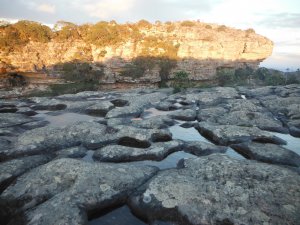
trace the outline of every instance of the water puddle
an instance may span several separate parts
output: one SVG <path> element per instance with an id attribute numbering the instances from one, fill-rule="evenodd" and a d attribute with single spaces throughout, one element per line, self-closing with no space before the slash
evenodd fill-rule
<path id="1" fill-rule="evenodd" d="M 141 166 L 155 166 L 162 170 L 174 168 L 176 168 L 179 161 L 182 159 L 197 158 L 195 155 L 190 154 L 183 151 L 179 151 L 171 154 L 161 161 L 153 161 L 149 160 L 132 162 L 128 162 L 128 164 L 132 165 Z"/>
<path id="2" fill-rule="evenodd" d="M 127 205 L 123 206 L 103 214 L 99 217 L 91 220 L 88 223 L 88 225 L 146 225 L 148 224 L 139 219 L 132 214 L 131 211 Z M 156 221 L 152 223 L 150 224 L 152 225 L 174 225 L 173 223 L 161 221 Z"/>
<path id="3" fill-rule="evenodd" d="M 128 207 L 129 206 L 123 206 L 121 207 L 116 209 L 103 215 L 100 217 L 89 221 L 88 224 L 89 225 L 146 225 L 146 223 L 145 223 L 133 215 Z"/>
<path id="4" fill-rule="evenodd" d="M 82 159 L 83 161 L 90 162 L 94 162 L 93 155 L 94 155 L 94 151 L 92 150 L 90 150 L 86 152 L 86 154 Z"/>
<path id="5" fill-rule="evenodd" d="M 165 111 L 159 110 L 155 108 L 150 108 L 145 110 L 144 111 L 144 112 L 142 116 L 142 117 L 146 119 L 149 118 L 156 116 L 165 115 L 167 115 L 171 113 L 176 111 L 177 110 L 169 111 Z"/>
<path id="6" fill-rule="evenodd" d="M 292 136 L 288 134 L 284 134 L 273 132 L 269 132 L 272 134 L 286 141 L 287 143 L 287 145 L 283 145 L 283 147 L 292 151 L 293 151 L 299 155 L 300 155 L 300 138 L 297 138 Z"/>
<path id="7" fill-rule="evenodd" d="M 84 121 L 91 121 L 95 120 L 95 117 L 87 115 L 75 113 L 71 113 L 55 114 L 48 113 L 47 111 L 42 112 L 44 113 L 40 113 L 34 116 L 36 118 L 40 118 L 49 122 L 49 126 L 56 127 L 62 127 L 73 124 L 77 122 Z"/>
<path id="8" fill-rule="evenodd" d="M 176 139 L 186 141 L 199 141 L 207 143 L 212 144 L 209 140 L 202 136 L 194 127 L 188 128 L 184 128 L 179 125 L 181 124 L 177 124 L 173 126 L 169 128 L 169 129 L 172 134 L 173 139 Z M 225 154 L 233 158 L 238 159 L 245 159 L 244 157 L 232 149 L 229 146 Z"/>

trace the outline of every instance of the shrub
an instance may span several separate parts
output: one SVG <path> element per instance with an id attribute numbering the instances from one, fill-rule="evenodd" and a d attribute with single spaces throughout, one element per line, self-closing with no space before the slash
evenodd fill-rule
<path id="1" fill-rule="evenodd" d="M 219 32 L 223 32 L 227 31 L 227 27 L 224 25 L 222 25 L 218 27 L 217 30 Z"/>
<path id="2" fill-rule="evenodd" d="M 220 86 L 224 86 L 232 84 L 234 80 L 234 73 L 235 73 L 234 69 L 230 68 L 218 68 L 217 71 L 217 75 L 216 73 L 218 83 Z"/>
<path id="3" fill-rule="evenodd" d="M 154 58 L 150 57 L 138 57 L 134 59 L 133 59 L 132 63 L 127 64 L 123 69 L 123 70 L 120 75 L 134 78 L 139 78 L 143 76 L 146 70 L 152 70 L 157 62 L 158 61 Z"/>
<path id="4" fill-rule="evenodd" d="M 77 62 L 73 61 L 75 62 L 70 62 L 62 64 L 62 77 L 66 80 L 74 82 L 90 82 L 99 83 L 100 78 L 104 75 L 103 65 L 98 65 L 99 70 L 93 70 L 93 69 L 89 63 Z"/>
<path id="5" fill-rule="evenodd" d="M 196 23 L 192 21 L 183 21 L 182 23 L 181 21 L 181 26 L 188 27 L 192 27 L 196 25 Z"/>
<path id="6" fill-rule="evenodd" d="M 189 76 L 189 74 L 185 71 L 178 71 L 180 72 L 176 72 L 174 76 L 173 83 L 172 85 L 174 89 L 173 92 L 176 93 L 182 90 L 183 89 L 190 87 Z"/>

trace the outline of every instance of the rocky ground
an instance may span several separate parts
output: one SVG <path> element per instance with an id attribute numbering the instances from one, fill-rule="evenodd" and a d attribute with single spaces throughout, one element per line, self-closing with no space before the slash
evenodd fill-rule
<path id="1" fill-rule="evenodd" d="M 173 94 L 171 89 L 154 89 L 102 92 L 84 92 L 53 97 L 36 97 L 25 99 L 0 99 L 0 210 L 1 224 L 98 224 L 92 220 L 117 207 L 127 205 L 135 216 L 142 220 L 139 224 L 196 224 L 279 224 L 299 224 L 300 218 L 300 145 L 291 149 L 288 137 L 300 144 L 300 85 L 290 85 L 278 87 L 264 87 L 255 89 L 241 88 L 228 88 L 190 89 L 184 92 Z"/>

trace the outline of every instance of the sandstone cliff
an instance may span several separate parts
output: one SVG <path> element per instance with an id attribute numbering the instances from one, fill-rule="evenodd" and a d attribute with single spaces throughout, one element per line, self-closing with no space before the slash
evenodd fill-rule
<path id="1" fill-rule="evenodd" d="M 207 24 L 193 21 L 190 25 L 179 22 L 175 23 L 165 23 L 153 24 L 150 26 L 140 26 L 138 29 L 139 38 L 133 37 L 131 32 L 126 39 L 120 42 L 101 46 L 88 42 L 81 38 L 61 40 L 53 38 L 46 42 L 29 41 L 21 47 L 9 50 L 2 48 L 0 54 L 2 73 L 8 70 L 27 71 L 42 71 L 46 72 L 50 75 L 58 75 L 62 73 L 64 63 L 69 63 L 88 62 L 91 70 L 101 71 L 102 75 L 101 78 L 102 82 L 112 83 L 124 81 L 129 82 L 159 82 L 164 75 L 171 79 L 175 71 L 183 70 L 189 73 L 192 80 L 208 80 L 213 79 L 218 68 L 238 68 L 248 66 L 253 68 L 257 67 L 259 63 L 271 55 L 273 47 L 273 42 L 262 36 L 255 33 L 252 29 L 246 30 L 240 30 L 214 24 Z M 140 61 L 135 60 L 139 58 L 143 58 L 143 65 L 142 75 L 132 76 L 131 73 L 134 69 L 138 69 Z M 161 59 L 172 61 L 173 65 L 163 71 Z M 145 62 L 153 61 L 152 64 L 145 67 Z M 2 30 L 0 34 L 3 38 L 6 32 Z"/>

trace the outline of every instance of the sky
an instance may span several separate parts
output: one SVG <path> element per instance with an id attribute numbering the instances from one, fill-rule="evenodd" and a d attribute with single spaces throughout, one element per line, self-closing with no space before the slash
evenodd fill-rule
<path id="1" fill-rule="evenodd" d="M 272 56 L 263 62 L 261 66 L 278 69 L 285 71 L 288 70 L 292 71 L 300 68 L 300 0 L 69 0 L 51 0 L 47 1 L 43 0 L 0 0 L 0 20 L 3 19 L 15 21 L 22 19 L 37 21 L 46 24 L 55 24 L 56 21 L 63 20 L 79 24 L 86 23 L 93 23 L 103 20 L 115 20 L 120 23 L 129 22 L 135 22 L 142 19 L 145 19 L 151 22 L 160 21 L 199 20 L 202 22 L 222 24 L 241 29 L 253 28 L 257 33 L 265 36 L 272 40 L 275 44 Z"/>

